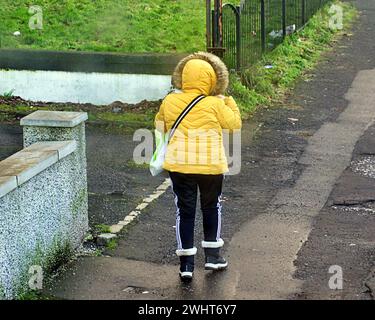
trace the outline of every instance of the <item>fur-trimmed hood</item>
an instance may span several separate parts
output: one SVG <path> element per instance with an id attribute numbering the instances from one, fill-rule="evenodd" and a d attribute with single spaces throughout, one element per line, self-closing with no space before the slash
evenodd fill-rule
<path id="1" fill-rule="evenodd" d="M 220 58 L 210 53 L 204 52 L 197 52 L 186 57 L 180 61 L 176 67 L 172 77 L 172 85 L 177 89 L 185 91 L 195 91 L 209 95 L 223 95 L 228 87 L 229 81 L 229 75 L 227 67 Z"/>

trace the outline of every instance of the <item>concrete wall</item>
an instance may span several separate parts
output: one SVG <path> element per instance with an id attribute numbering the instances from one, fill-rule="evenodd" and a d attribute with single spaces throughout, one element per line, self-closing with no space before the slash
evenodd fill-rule
<path id="1" fill-rule="evenodd" d="M 7 70 L 0 70 L 0 95 L 10 91 L 14 89 L 13 95 L 19 96 L 24 99 L 33 101 L 54 102 L 91 103 L 97 105 L 104 105 L 109 104 L 115 101 L 120 101 L 128 103 L 137 103 L 143 100 L 155 101 L 164 97 L 170 90 L 171 77 L 163 75 L 114 74 L 106 73 L 93 73 L 50 71 L 29 71 Z"/>
<path id="2" fill-rule="evenodd" d="M 28 50 L 10 50 L 2 49 L 0 53 L 0 95 L 14 90 L 13 94 L 32 101 L 90 103 L 99 105 L 108 104 L 114 101 L 120 101 L 128 103 L 135 103 L 145 100 L 157 100 L 162 98 L 170 91 L 171 81 L 171 75 L 177 63 L 185 55 L 140 54 L 136 55 L 75 52 L 63 52 Z"/>
<path id="3" fill-rule="evenodd" d="M 31 288 L 29 282 L 31 275 L 29 271 L 31 266 L 40 266 L 45 276 L 72 254 L 74 250 L 81 244 L 88 229 L 87 187 L 84 124 L 87 114 L 81 113 L 35 112 L 22 120 L 25 129 L 24 133 L 25 149 L 0 162 L 0 299 L 14 299 Z"/>

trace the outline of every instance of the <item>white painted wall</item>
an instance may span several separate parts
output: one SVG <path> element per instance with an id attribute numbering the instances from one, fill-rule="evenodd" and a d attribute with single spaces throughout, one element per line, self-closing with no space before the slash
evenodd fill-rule
<path id="1" fill-rule="evenodd" d="M 98 105 L 109 104 L 115 101 L 120 101 L 128 103 L 137 103 L 143 100 L 157 100 L 162 98 L 167 94 L 170 89 L 171 77 L 163 75 L 116 74 L 106 73 L 92 73 L 49 71 L 0 70 L 0 95 L 15 89 L 13 95 L 19 96 L 24 99 L 33 101 L 54 102 L 90 103 Z"/>

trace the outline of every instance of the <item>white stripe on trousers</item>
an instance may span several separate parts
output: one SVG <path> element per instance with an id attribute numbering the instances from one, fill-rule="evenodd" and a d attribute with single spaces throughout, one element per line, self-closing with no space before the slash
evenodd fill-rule
<path id="1" fill-rule="evenodd" d="M 221 196 L 222 198 L 222 194 L 220 194 L 220 196 L 218 198 L 217 209 L 218 207 L 218 221 L 217 232 L 216 241 L 219 241 L 221 238 L 221 229 L 222 209 L 221 200 L 222 202 Z"/>
<path id="2" fill-rule="evenodd" d="M 177 249 L 179 250 L 183 249 L 182 244 L 181 236 L 180 231 L 180 210 L 178 206 L 178 198 L 175 192 L 174 193 L 173 182 L 172 184 L 172 189 L 174 196 L 174 200 L 176 207 L 176 231 Z"/>

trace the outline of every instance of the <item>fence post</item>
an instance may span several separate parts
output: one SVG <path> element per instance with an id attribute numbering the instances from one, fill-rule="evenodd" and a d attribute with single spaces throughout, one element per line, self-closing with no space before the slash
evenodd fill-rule
<path id="1" fill-rule="evenodd" d="M 218 32 L 219 30 L 218 37 L 218 43 L 220 48 L 224 47 L 223 46 L 223 19 L 223 0 L 215 0 L 218 4 L 217 3 L 218 9 Z"/>
<path id="2" fill-rule="evenodd" d="M 217 45 L 217 32 L 216 17 L 216 13 L 214 8 L 212 11 L 212 46 L 214 49 Z"/>
<path id="3" fill-rule="evenodd" d="M 266 49 L 266 29 L 265 12 L 265 4 L 264 0 L 261 0 L 261 39 L 262 51 L 264 52 Z"/>
<path id="4" fill-rule="evenodd" d="M 212 10 L 212 47 L 207 50 L 211 52 L 222 58 L 224 54 L 223 41 L 223 35 L 222 14 L 222 9 L 223 11 L 222 2 L 224 0 L 214 0 L 214 10 Z"/>
<path id="5" fill-rule="evenodd" d="M 212 32 L 211 13 L 211 0 L 206 0 L 206 42 L 207 52 L 209 47 L 210 48 L 212 44 Z"/>
<path id="6" fill-rule="evenodd" d="M 286 0 L 282 0 L 282 28 L 283 36 L 285 39 L 286 33 Z"/>
<path id="7" fill-rule="evenodd" d="M 302 26 L 304 26 L 306 22 L 306 5 L 305 0 L 301 0 L 301 4 L 302 2 L 301 6 L 302 6 L 301 10 Z"/>
<path id="8" fill-rule="evenodd" d="M 222 46 L 222 0 L 215 0 L 214 15 L 214 42 L 213 47 L 217 48 L 221 48 Z"/>
<path id="9" fill-rule="evenodd" d="M 236 59 L 237 57 L 236 65 L 236 69 L 238 72 L 241 68 L 241 8 L 242 7 L 238 6 L 236 8 Z"/>

